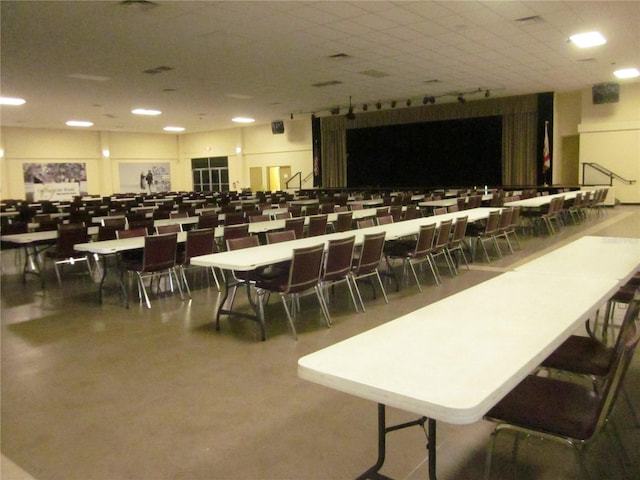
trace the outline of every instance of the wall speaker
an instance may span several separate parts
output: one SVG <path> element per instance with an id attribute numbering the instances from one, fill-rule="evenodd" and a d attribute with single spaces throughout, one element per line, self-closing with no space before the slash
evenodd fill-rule
<path id="1" fill-rule="evenodd" d="M 272 121 L 271 124 L 272 134 L 283 134 L 285 130 L 283 121 Z"/>
<path id="2" fill-rule="evenodd" d="M 599 84 L 593 85 L 592 90 L 592 104 L 619 103 L 619 83 L 603 83 Z"/>

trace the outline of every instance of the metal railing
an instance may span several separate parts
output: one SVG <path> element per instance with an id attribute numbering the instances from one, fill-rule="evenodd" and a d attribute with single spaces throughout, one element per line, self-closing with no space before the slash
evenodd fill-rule
<path id="1" fill-rule="evenodd" d="M 313 172 L 308 173 L 303 179 L 302 174 L 302 173 L 303 172 L 299 171 L 293 175 L 290 179 L 286 181 L 286 188 L 289 189 L 290 187 L 290 183 L 297 177 L 299 182 L 298 189 L 302 189 L 302 184 L 307 182 L 312 176 Z"/>
<path id="2" fill-rule="evenodd" d="M 630 180 L 626 179 L 597 163 L 593 162 L 584 162 L 582 165 L 582 185 L 606 185 L 613 186 L 613 178 L 625 184 L 629 185 L 634 184 L 637 180 Z M 600 176 L 600 178 L 587 178 L 588 175 Z M 604 181 L 596 181 L 601 179 Z"/>

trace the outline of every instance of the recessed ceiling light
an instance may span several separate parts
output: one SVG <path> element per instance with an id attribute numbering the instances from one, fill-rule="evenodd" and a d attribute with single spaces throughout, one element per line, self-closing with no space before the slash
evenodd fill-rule
<path id="1" fill-rule="evenodd" d="M 22 105 L 27 102 L 24 99 L 20 98 L 4 97 L 0 97 L 0 105 L 10 105 L 17 106 Z"/>
<path id="2" fill-rule="evenodd" d="M 617 78 L 622 79 L 635 78 L 639 76 L 640 76 L 640 70 L 637 68 L 625 68 L 627 69 L 622 69 L 614 71 L 614 74 Z"/>
<path id="3" fill-rule="evenodd" d="M 161 111 L 152 109 L 136 108 L 131 111 L 131 113 L 138 115 L 143 115 L 154 116 L 159 115 L 162 113 Z"/>
<path id="4" fill-rule="evenodd" d="M 181 132 L 185 130 L 185 128 L 184 127 L 174 126 L 167 126 L 162 130 L 166 131 L 175 132 Z"/>
<path id="5" fill-rule="evenodd" d="M 587 48 L 605 44 L 606 40 L 600 32 L 595 31 L 593 32 L 587 32 L 579 34 L 573 35 L 569 37 L 570 41 L 580 48 Z"/>
<path id="6" fill-rule="evenodd" d="M 77 127 L 88 127 L 93 126 L 93 122 L 87 121 L 70 120 L 66 122 L 67 127 L 68 126 Z"/>
<path id="7" fill-rule="evenodd" d="M 255 119 L 247 117 L 236 117 L 231 119 L 233 120 L 231 121 L 238 123 L 251 123 L 255 122 Z"/>

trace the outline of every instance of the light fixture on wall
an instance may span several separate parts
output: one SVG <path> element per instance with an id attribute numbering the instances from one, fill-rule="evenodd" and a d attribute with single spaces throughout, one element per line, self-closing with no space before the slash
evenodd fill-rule
<path id="1" fill-rule="evenodd" d="M 367 104 L 363 104 L 362 106 L 362 110 L 366 112 L 368 110 L 368 106 Z"/>
<path id="2" fill-rule="evenodd" d="M 377 102 L 376 105 L 376 109 L 379 110 L 383 107 L 382 106 L 381 102 Z"/>
<path id="3" fill-rule="evenodd" d="M 411 103 L 411 99 L 407 99 L 406 104 L 407 107 L 410 107 L 412 102 Z"/>
<path id="4" fill-rule="evenodd" d="M 395 100 L 391 102 L 391 107 L 394 108 L 396 107 L 397 103 Z"/>
<path id="5" fill-rule="evenodd" d="M 102 150 L 102 156 L 105 158 L 109 158 L 110 156 L 110 150 L 106 148 Z"/>
<path id="6" fill-rule="evenodd" d="M 489 98 L 491 94 L 490 92 L 491 91 L 487 89 L 485 92 L 484 96 L 486 97 L 484 98 Z"/>
<path id="7" fill-rule="evenodd" d="M 238 154 L 238 155 L 242 153 L 242 148 L 239 146 L 238 145 L 235 149 L 236 154 Z"/>
<path id="8" fill-rule="evenodd" d="M 457 97 L 457 101 L 460 103 L 465 103 L 466 101 L 463 95 L 461 94 L 460 93 Z"/>

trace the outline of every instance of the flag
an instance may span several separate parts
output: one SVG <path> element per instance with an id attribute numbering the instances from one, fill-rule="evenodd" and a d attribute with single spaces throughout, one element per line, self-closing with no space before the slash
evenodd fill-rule
<path id="1" fill-rule="evenodd" d="M 551 167 L 551 161 L 549 145 L 548 130 L 548 122 L 545 122 L 544 144 L 543 145 L 543 173 L 546 173 Z"/>

